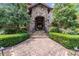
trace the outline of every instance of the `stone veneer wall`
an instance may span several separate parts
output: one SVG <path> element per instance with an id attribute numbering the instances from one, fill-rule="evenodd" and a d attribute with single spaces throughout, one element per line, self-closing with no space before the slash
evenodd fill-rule
<path id="1" fill-rule="evenodd" d="M 48 14 L 48 10 L 45 6 L 41 5 L 37 5 L 37 6 L 32 8 L 31 19 L 32 19 L 30 25 L 30 32 L 36 31 L 35 30 L 35 19 L 37 16 L 41 16 L 45 18 L 44 21 L 45 19 L 45 30 L 48 31 L 50 23 L 50 21 L 48 21 L 52 18 L 48 17 L 52 14 Z"/>

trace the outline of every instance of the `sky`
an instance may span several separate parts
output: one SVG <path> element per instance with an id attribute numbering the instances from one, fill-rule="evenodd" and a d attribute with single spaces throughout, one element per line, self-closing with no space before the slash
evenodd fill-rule
<path id="1" fill-rule="evenodd" d="M 54 3 L 47 3 L 47 5 L 53 8 L 54 7 Z"/>

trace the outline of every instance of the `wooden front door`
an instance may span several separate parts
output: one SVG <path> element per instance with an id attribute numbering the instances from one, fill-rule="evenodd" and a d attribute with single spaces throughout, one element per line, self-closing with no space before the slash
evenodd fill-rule
<path id="1" fill-rule="evenodd" d="M 44 17 L 36 17 L 35 22 L 35 30 L 43 30 L 44 28 Z"/>

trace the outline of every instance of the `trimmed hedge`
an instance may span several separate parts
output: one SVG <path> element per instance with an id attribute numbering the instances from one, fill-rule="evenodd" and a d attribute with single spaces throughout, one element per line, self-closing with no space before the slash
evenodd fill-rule
<path id="1" fill-rule="evenodd" d="M 78 47 L 79 49 L 79 35 L 75 35 L 65 34 L 60 33 L 50 32 L 49 34 L 50 38 L 51 38 L 61 44 L 65 47 L 69 49 L 74 49 L 74 47 Z"/>
<path id="2" fill-rule="evenodd" d="M 4 47 L 9 47 L 17 44 L 27 39 L 28 37 L 29 39 L 29 34 L 27 33 L 21 33 L 17 34 L 10 34 L 6 35 L 8 34 L 2 35 L 0 35 L 0 48 L 1 46 Z"/>

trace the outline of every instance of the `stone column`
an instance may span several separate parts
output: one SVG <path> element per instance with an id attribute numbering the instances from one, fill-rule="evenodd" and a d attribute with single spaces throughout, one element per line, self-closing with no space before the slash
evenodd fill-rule
<path id="1" fill-rule="evenodd" d="M 35 31 L 35 21 L 33 20 L 31 20 L 30 26 L 29 30 L 31 34 L 32 33 Z"/>
<path id="2" fill-rule="evenodd" d="M 45 31 L 48 32 L 48 20 L 46 18 L 45 23 Z"/>

